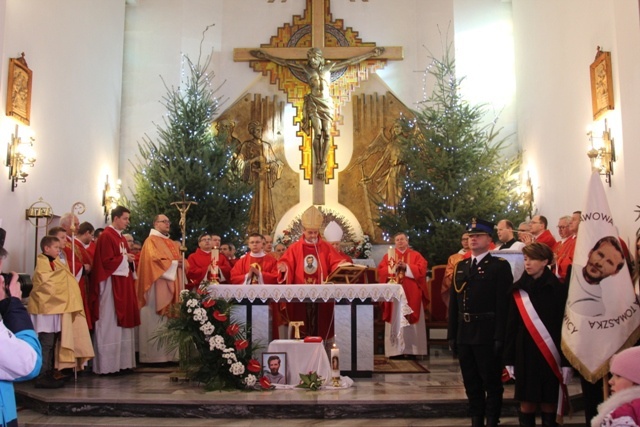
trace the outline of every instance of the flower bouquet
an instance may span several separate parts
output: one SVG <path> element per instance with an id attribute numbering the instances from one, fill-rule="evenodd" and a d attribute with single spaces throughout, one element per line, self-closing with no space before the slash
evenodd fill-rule
<path id="1" fill-rule="evenodd" d="M 174 307 L 173 317 L 169 318 L 164 329 L 157 338 L 161 345 L 165 345 L 170 349 L 179 349 L 180 364 L 188 379 L 203 383 L 206 390 L 223 390 L 253 388 L 256 384 L 261 368 L 260 362 L 251 358 L 252 351 L 247 340 L 244 326 L 231 322 L 230 315 L 233 304 L 228 301 L 211 299 L 203 286 L 195 292 L 186 290 L 181 291 L 181 302 Z"/>

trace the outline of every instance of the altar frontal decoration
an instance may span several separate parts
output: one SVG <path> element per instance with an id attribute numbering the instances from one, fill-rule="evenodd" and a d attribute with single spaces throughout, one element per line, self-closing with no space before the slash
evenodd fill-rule
<path id="1" fill-rule="evenodd" d="M 187 378 L 204 384 L 204 388 L 209 391 L 214 390 L 255 389 L 261 370 L 261 362 L 251 357 L 252 349 L 247 340 L 245 326 L 231 321 L 231 313 L 234 303 L 210 298 L 203 287 L 194 292 L 186 290 L 182 291 L 180 304 L 176 307 L 176 317 L 169 319 L 164 330 L 158 338 L 162 345 L 167 345 L 171 350 L 179 349 L 181 369 L 185 372 Z"/>

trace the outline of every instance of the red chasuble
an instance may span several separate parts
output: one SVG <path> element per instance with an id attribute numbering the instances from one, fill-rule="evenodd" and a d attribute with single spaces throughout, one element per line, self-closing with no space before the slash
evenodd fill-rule
<path id="1" fill-rule="evenodd" d="M 562 242 L 558 242 L 554 251 L 556 258 L 556 275 L 560 281 L 560 282 L 565 283 L 568 266 L 573 263 L 573 257 L 575 249 L 576 236 L 572 235 Z"/>
<path id="2" fill-rule="evenodd" d="M 535 241 L 539 243 L 543 243 L 550 247 L 549 248 L 553 249 L 556 243 L 555 239 L 549 230 L 544 230 L 540 235 L 535 238 Z"/>
<path id="3" fill-rule="evenodd" d="M 108 226 L 101 234 L 96 244 L 93 269 L 91 277 L 90 303 L 94 317 L 93 322 L 99 319 L 100 282 L 104 281 L 111 276 L 113 294 L 118 326 L 125 328 L 130 328 L 140 325 L 140 317 L 134 281 L 131 270 L 127 276 L 112 276 L 123 260 L 122 250 L 128 247 L 126 240 L 114 227 Z"/>
<path id="4" fill-rule="evenodd" d="M 248 253 L 236 261 L 235 264 L 231 271 L 231 284 L 244 284 L 246 275 L 248 272 L 252 264 L 258 264 L 260 267 L 264 284 L 277 284 L 278 282 L 277 260 L 273 256 L 266 254 L 261 257 L 255 257 L 250 254 L 252 253 Z"/>
<path id="5" fill-rule="evenodd" d="M 92 258 L 84 247 L 81 242 L 75 239 L 75 250 L 72 254 L 72 245 L 70 236 L 67 236 L 64 248 L 63 248 L 70 272 L 74 268 L 72 255 L 75 255 L 75 270 L 71 273 L 76 278 L 78 274 L 83 268 L 84 264 L 92 265 Z M 83 272 L 78 283 L 83 301 L 85 314 L 88 326 L 91 331 L 93 324 L 89 301 L 87 293 L 88 282 L 88 278 L 87 274 Z"/>
<path id="6" fill-rule="evenodd" d="M 425 308 L 429 302 L 428 291 L 426 281 L 426 276 L 428 264 L 419 252 L 409 248 L 403 253 L 396 249 L 395 253 L 397 261 L 401 260 L 408 265 L 415 278 L 404 277 L 396 279 L 402 286 L 407 298 L 409 306 L 414 312 L 408 316 L 409 323 L 413 324 L 418 322 L 420 314 L 420 310 Z M 381 283 L 386 283 L 389 277 L 388 268 L 388 256 L 386 253 L 378 267 L 378 276 Z M 383 320 L 387 322 L 391 322 L 392 314 L 392 303 L 383 303 Z"/>
<path id="7" fill-rule="evenodd" d="M 287 267 L 287 275 L 281 273 L 278 283 L 297 284 L 321 284 L 344 260 L 336 250 L 326 241 L 318 240 L 317 244 L 308 243 L 302 238 L 290 246 L 278 261 L 278 263 L 284 263 Z M 319 335 L 325 340 L 330 339 L 334 336 L 333 313 L 333 303 L 315 303 L 310 305 L 310 310 L 317 310 L 317 315 L 307 316 L 307 303 L 287 303 L 288 317 L 290 321 L 304 321 L 306 325 L 300 330 L 307 335 Z"/>
<path id="8" fill-rule="evenodd" d="M 91 258 L 91 260 L 93 260 L 95 253 L 95 242 L 93 241 L 91 241 L 86 249 L 86 250 L 88 254 Z"/>
<path id="9" fill-rule="evenodd" d="M 190 255 L 187 259 L 188 264 L 187 275 L 188 282 L 186 286 L 187 289 L 192 289 L 198 286 L 205 278 L 207 275 L 207 280 L 211 280 L 212 276 L 209 272 L 209 267 L 211 263 L 211 252 L 206 252 L 198 248 L 195 252 Z M 218 259 L 218 266 L 225 278 L 224 282 L 220 277 L 219 279 L 220 283 L 228 283 L 231 276 L 231 267 L 226 257 L 220 253 Z"/>

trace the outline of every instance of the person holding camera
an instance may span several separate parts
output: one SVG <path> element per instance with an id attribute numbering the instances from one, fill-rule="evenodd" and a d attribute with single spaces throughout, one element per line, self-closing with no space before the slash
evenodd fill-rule
<path id="1" fill-rule="evenodd" d="M 25 381 L 36 377 L 40 372 L 42 360 L 41 347 L 27 311 L 20 300 L 21 291 L 17 273 L 4 274 L 0 275 L 0 346 L 1 350 L 0 355 L 0 424 L 8 426 L 18 426 L 15 396 L 12 382 Z M 8 253 L 4 248 L 0 247 L 0 271 L 3 262 Z"/>

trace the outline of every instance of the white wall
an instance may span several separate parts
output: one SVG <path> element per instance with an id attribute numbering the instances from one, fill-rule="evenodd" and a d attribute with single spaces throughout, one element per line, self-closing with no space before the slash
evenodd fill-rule
<path id="1" fill-rule="evenodd" d="M 596 0 L 568 0 L 560 2 L 553 0 L 513 0 L 513 18 L 515 33 L 516 70 L 518 94 L 517 108 L 518 138 L 524 150 L 525 166 L 532 174 L 535 189 L 536 207 L 554 225 L 553 232 L 557 234 L 556 221 L 560 216 L 584 208 L 590 164 L 586 154 L 589 147 L 587 128 L 602 129 L 602 120 L 593 123 L 592 116 L 589 66 L 593 62 L 597 45 L 612 53 L 615 109 L 606 116 L 614 138 L 619 159 L 616 163 L 612 187 L 606 190 L 613 216 L 622 236 L 626 238 L 634 233 L 639 224 L 633 222 L 638 215 L 632 211 L 638 203 L 632 192 L 640 176 L 638 168 L 633 166 L 639 158 L 637 119 L 639 115 L 637 97 L 639 87 L 640 56 L 638 52 L 639 24 L 638 2 L 619 0 L 604 2 Z"/>
<path id="2" fill-rule="evenodd" d="M 117 159 L 120 122 L 120 108 L 125 2 L 109 0 L 67 0 L 54 2 L 38 0 L 4 0 L 0 5 L 2 28 L 2 63 L 0 103 L 0 143 L 4 146 L 9 141 L 16 122 L 5 115 L 6 83 L 9 58 L 18 57 L 24 51 L 28 65 L 33 71 L 33 81 L 31 107 L 31 126 L 20 126 L 19 135 L 25 135 L 31 131 L 35 136 L 36 165 L 31 170 L 26 183 L 20 183 L 12 193 L 3 159 L 0 183 L 0 217 L 7 232 L 6 248 L 11 254 L 4 268 L 28 272 L 32 270 L 35 239 L 34 227 L 24 218 L 25 209 L 41 197 L 52 205 L 55 214 L 60 215 L 70 210 L 73 203 L 79 201 L 86 204 L 86 213 L 80 218 L 100 227 L 103 223 L 101 193 L 106 173 L 114 176 L 118 165 Z"/>

